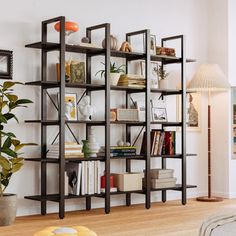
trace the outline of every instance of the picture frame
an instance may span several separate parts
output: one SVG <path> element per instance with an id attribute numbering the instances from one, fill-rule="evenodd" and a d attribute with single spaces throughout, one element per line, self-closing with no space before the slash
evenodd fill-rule
<path id="1" fill-rule="evenodd" d="M 78 120 L 78 116 L 77 101 L 77 94 L 75 93 L 65 93 L 65 115 L 67 120 Z"/>
<path id="2" fill-rule="evenodd" d="M 186 96 L 186 108 L 187 112 L 186 117 L 186 121 L 187 131 L 192 132 L 200 132 L 201 130 L 201 94 L 199 93 L 187 93 Z M 177 117 L 178 121 L 181 121 L 181 100 L 179 96 L 178 95 L 177 102 Z"/>
<path id="3" fill-rule="evenodd" d="M 5 50 L 0 50 L 0 79 L 11 80 L 13 79 L 13 51 Z"/>
<path id="4" fill-rule="evenodd" d="M 150 35 L 150 54 L 155 55 L 156 55 L 156 36 L 154 35 Z"/>
<path id="5" fill-rule="evenodd" d="M 153 107 L 152 110 L 152 121 L 157 122 L 167 122 L 167 113 L 166 108 L 162 107 Z"/>

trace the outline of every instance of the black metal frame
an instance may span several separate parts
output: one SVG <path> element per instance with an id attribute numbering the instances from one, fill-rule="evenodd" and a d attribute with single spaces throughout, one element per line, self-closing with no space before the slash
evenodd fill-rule
<path id="1" fill-rule="evenodd" d="M 145 194 L 145 205 L 148 210 L 151 206 L 151 191 L 162 191 L 162 201 L 166 202 L 166 191 L 171 190 L 182 191 L 182 204 L 186 204 L 186 189 L 196 187 L 191 185 L 186 185 L 186 156 L 193 156 L 193 154 L 186 154 L 186 94 L 185 67 L 186 61 L 194 61 L 185 59 L 185 40 L 183 35 L 172 37 L 162 39 L 162 47 L 168 40 L 181 40 L 181 57 L 177 58 L 157 56 L 150 55 L 150 30 L 146 29 L 126 34 L 126 41 L 131 41 L 131 37 L 136 35 L 143 34 L 145 41 L 145 53 L 130 53 L 110 50 L 110 24 L 107 23 L 86 28 L 86 35 L 92 42 L 92 32 L 99 29 L 104 29 L 105 35 L 105 49 L 88 48 L 77 46 L 65 45 L 65 17 L 62 16 L 42 22 L 42 42 L 29 45 L 25 47 L 37 48 L 41 49 L 41 81 L 37 81 L 26 83 L 29 85 L 34 85 L 41 86 L 41 120 L 35 120 L 27 121 L 41 124 L 41 158 L 29 158 L 28 161 L 37 161 L 41 163 L 41 195 L 24 197 L 28 199 L 41 201 L 41 215 L 47 214 L 47 201 L 54 201 L 59 202 L 59 217 L 62 219 L 65 215 L 65 199 L 86 197 L 86 210 L 91 210 L 91 197 L 101 197 L 105 199 L 105 213 L 110 213 L 110 199 L 111 195 L 126 194 L 126 205 L 131 206 L 131 194 Z M 65 160 L 64 156 L 65 148 L 65 126 L 67 126 L 77 142 L 78 141 L 69 126 L 68 123 L 82 123 L 86 125 L 86 139 L 90 131 L 91 126 L 104 126 L 105 130 L 105 157 L 96 158 L 96 160 L 100 160 L 105 162 L 105 169 L 106 183 L 105 194 L 97 194 L 81 196 L 71 195 L 65 197 L 64 190 L 64 175 L 66 162 L 77 162 L 95 160 L 95 158 L 79 158 L 71 160 Z M 131 126 L 138 126 L 142 127 L 135 142 L 145 127 L 146 135 L 146 154 L 119 158 L 126 160 L 126 171 L 131 172 L 131 160 L 140 160 L 145 161 L 145 189 L 138 191 L 110 193 L 110 168 L 112 159 L 119 159 L 110 156 L 110 134 L 111 124 L 121 124 L 125 125 L 126 137 L 126 141 L 131 142 Z M 66 121 L 65 116 L 65 107 L 64 100 L 66 87 L 70 87 L 86 89 L 81 98 L 86 94 L 91 95 L 91 91 L 105 90 L 105 121 Z M 145 93 L 146 114 L 144 122 L 110 122 L 110 106 L 111 90 L 124 91 L 126 99 L 126 108 L 129 108 L 130 93 Z M 114 86 L 110 86 L 110 59 L 112 56 L 126 58 L 126 71 L 128 74 L 130 61 L 141 59 L 145 61 L 145 67 L 146 86 L 144 89 Z M 162 157 L 162 168 L 166 168 L 166 158 L 177 159 L 182 160 L 182 184 L 173 188 L 151 189 L 150 176 L 150 159 Z M 181 136 L 181 153 L 174 155 L 164 155 L 150 156 L 150 133 L 152 124 L 157 124 L 162 126 L 162 128 L 180 126 L 182 131 Z M 161 93 L 161 96 L 176 95 L 181 95 L 182 113 L 182 118 L 181 122 L 152 122 L 150 114 L 150 93 Z M 168 64 L 177 63 L 181 63 L 181 82 L 182 86 L 180 90 L 169 89 L 165 90 L 161 89 L 151 89 L 150 84 L 150 64 L 152 60 L 161 62 L 163 66 Z M 65 83 L 65 51 L 81 53 L 86 53 L 86 84 L 69 84 Z M 105 56 L 105 85 L 95 85 L 91 84 L 91 57 L 100 54 Z M 47 81 L 47 52 L 58 49 L 60 57 L 60 82 Z M 47 137 L 46 133 L 48 125 L 55 125 L 59 126 L 59 132 L 54 141 L 59 137 L 59 160 L 55 159 L 47 158 Z M 52 163 L 59 164 L 59 194 L 47 195 L 47 163 Z M 59 21 L 61 25 L 61 30 L 59 36 L 59 44 L 47 43 L 47 25 Z M 46 97 L 48 96 L 59 113 L 58 120 L 47 120 Z M 58 108 L 47 91 L 50 88 L 59 88 L 59 106 Z"/>
<path id="2" fill-rule="evenodd" d="M 0 70 L 0 79 L 4 79 L 8 80 L 9 79 L 13 79 L 13 51 L 5 50 L 0 50 L 0 57 L 6 57 L 7 63 L 7 71 L 5 72 L 1 72 Z"/>

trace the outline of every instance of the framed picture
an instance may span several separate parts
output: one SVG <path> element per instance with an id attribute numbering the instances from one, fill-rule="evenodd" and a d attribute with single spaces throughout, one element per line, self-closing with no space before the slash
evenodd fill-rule
<path id="1" fill-rule="evenodd" d="M 67 120 L 76 120 L 78 119 L 77 106 L 77 94 L 73 93 L 66 93 L 65 96 L 65 115 Z"/>
<path id="2" fill-rule="evenodd" d="M 152 119 L 153 121 L 162 122 L 167 122 L 167 115 L 166 108 L 157 107 L 153 107 L 152 110 Z"/>
<path id="3" fill-rule="evenodd" d="M 187 93 L 186 98 L 186 119 L 187 131 L 201 131 L 201 94 L 199 93 Z M 179 96 L 178 95 L 177 104 L 177 115 L 179 122 L 181 119 L 181 100 Z"/>
<path id="4" fill-rule="evenodd" d="M 0 79 L 12 79 L 13 69 L 13 52 L 11 51 L 4 50 L 0 50 Z"/>
<path id="5" fill-rule="evenodd" d="M 156 55 L 156 36 L 154 35 L 150 35 L 150 53 L 154 55 Z"/>

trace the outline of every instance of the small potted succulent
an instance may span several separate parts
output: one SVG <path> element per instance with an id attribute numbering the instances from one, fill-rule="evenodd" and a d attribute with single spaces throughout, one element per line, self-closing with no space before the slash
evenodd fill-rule
<path id="1" fill-rule="evenodd" d="M 23 165 L 24 158 L 22 157 L 22 153 L 19 153 L 20 149 L 28 145 L 36 145 L 32 143 L 21 143 L 21 141 L 17 139 L 16 135 L 8 130 L 7 126 L 10 120 L 14 120 L 18 123 L 18 119 L 14 113 L 14 109 L 21 107 L 26 107 L 26 104 L 32 103 L 32 101 L 25 99 L 19 99 L 17 95 L 13 94 L 13 86 L 21 83 L 13 82 L 4 82 L 0 87 L 0 226 L 4 226 L 9 225 L 14 222 L 16 214 L 17 202 L 17 196 L 14 194 L 6 194 L 5 191 L 9 184 L 12 177 L 16 172 L 20 170 Z"/>
<path id="2" fill-rule="evenodd" d="M 116 86 L 119 80 L 121 73 L 125 73 L 124 69 L 122 68 L 126 65 L 122 65 L 118 67 L 116 66 L 115 61 L 114 63 L 110 63 L 110 84 L 114 86 Z M 105 74 L 105 70 L 99 70 L 95 75 L 95 76 L 100 73 L 102 78 Z M 101 62 L 104 65 L 105 67 L 105 63 Z"/>
<path id="3" fill-rule="evenodd" d="M 159 88 L 162 89 L 168 89 L 169 85 L 168 87 L 168 82 L 167 78 L 169 74 L 169 72 L 168 74 L 162 65 L 160 65 L 158 69 L 159 84 Z"/>

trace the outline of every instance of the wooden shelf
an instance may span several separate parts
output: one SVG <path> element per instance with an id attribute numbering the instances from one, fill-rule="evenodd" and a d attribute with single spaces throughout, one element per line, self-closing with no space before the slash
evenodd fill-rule
<path id="1" fill-rule="evenodd" d="M 105 159 L 105 157 L 90 157 L 88 158 L 83 157 L 79 158 L 65 158 L 65 162 L 73 162 L 90 161 L 104 161 Z M 26 158 L 25 161 L 39 162 L 54 163 L 59 163 L 60 159 L 58 158 Z"/>
<path id="2" fill-rule="evenodd" d="M 151 158 L 159 158 L 174 159 L 183 159 L 183 158 L 182 154 L 176 154 L 172 155 L 151 155 Z M 195 154 L 186 154 L 187 157 L 194 157 L 198 155 Z"/>
<path id="3" fill-rule="evenodd" d="M 105 121 L 89 121 L 73 120 L 68 120 L 66 121 L 65 122 L 65 123 L 72 124 L 86 124 L 92 126 L 103 126 L 105 125 Z M 46 126 L 60 125 L 60 121 L 58 120 L 26 120 L 25 123 L 40 123 Z"/>
<path id="4" fill-rule="evenodd" d="M 182 191 L 183 188 L 181 184 L 177 184 L 175 187 L 165 188 L 151 189 L 151 191 L 154 191 L 152 192 L 157 191 L 169 190 Z M 189 189 L 190 188 L 197 188 L 197 186 L 195 185 L 188 185 L 185 187 Z"/>

